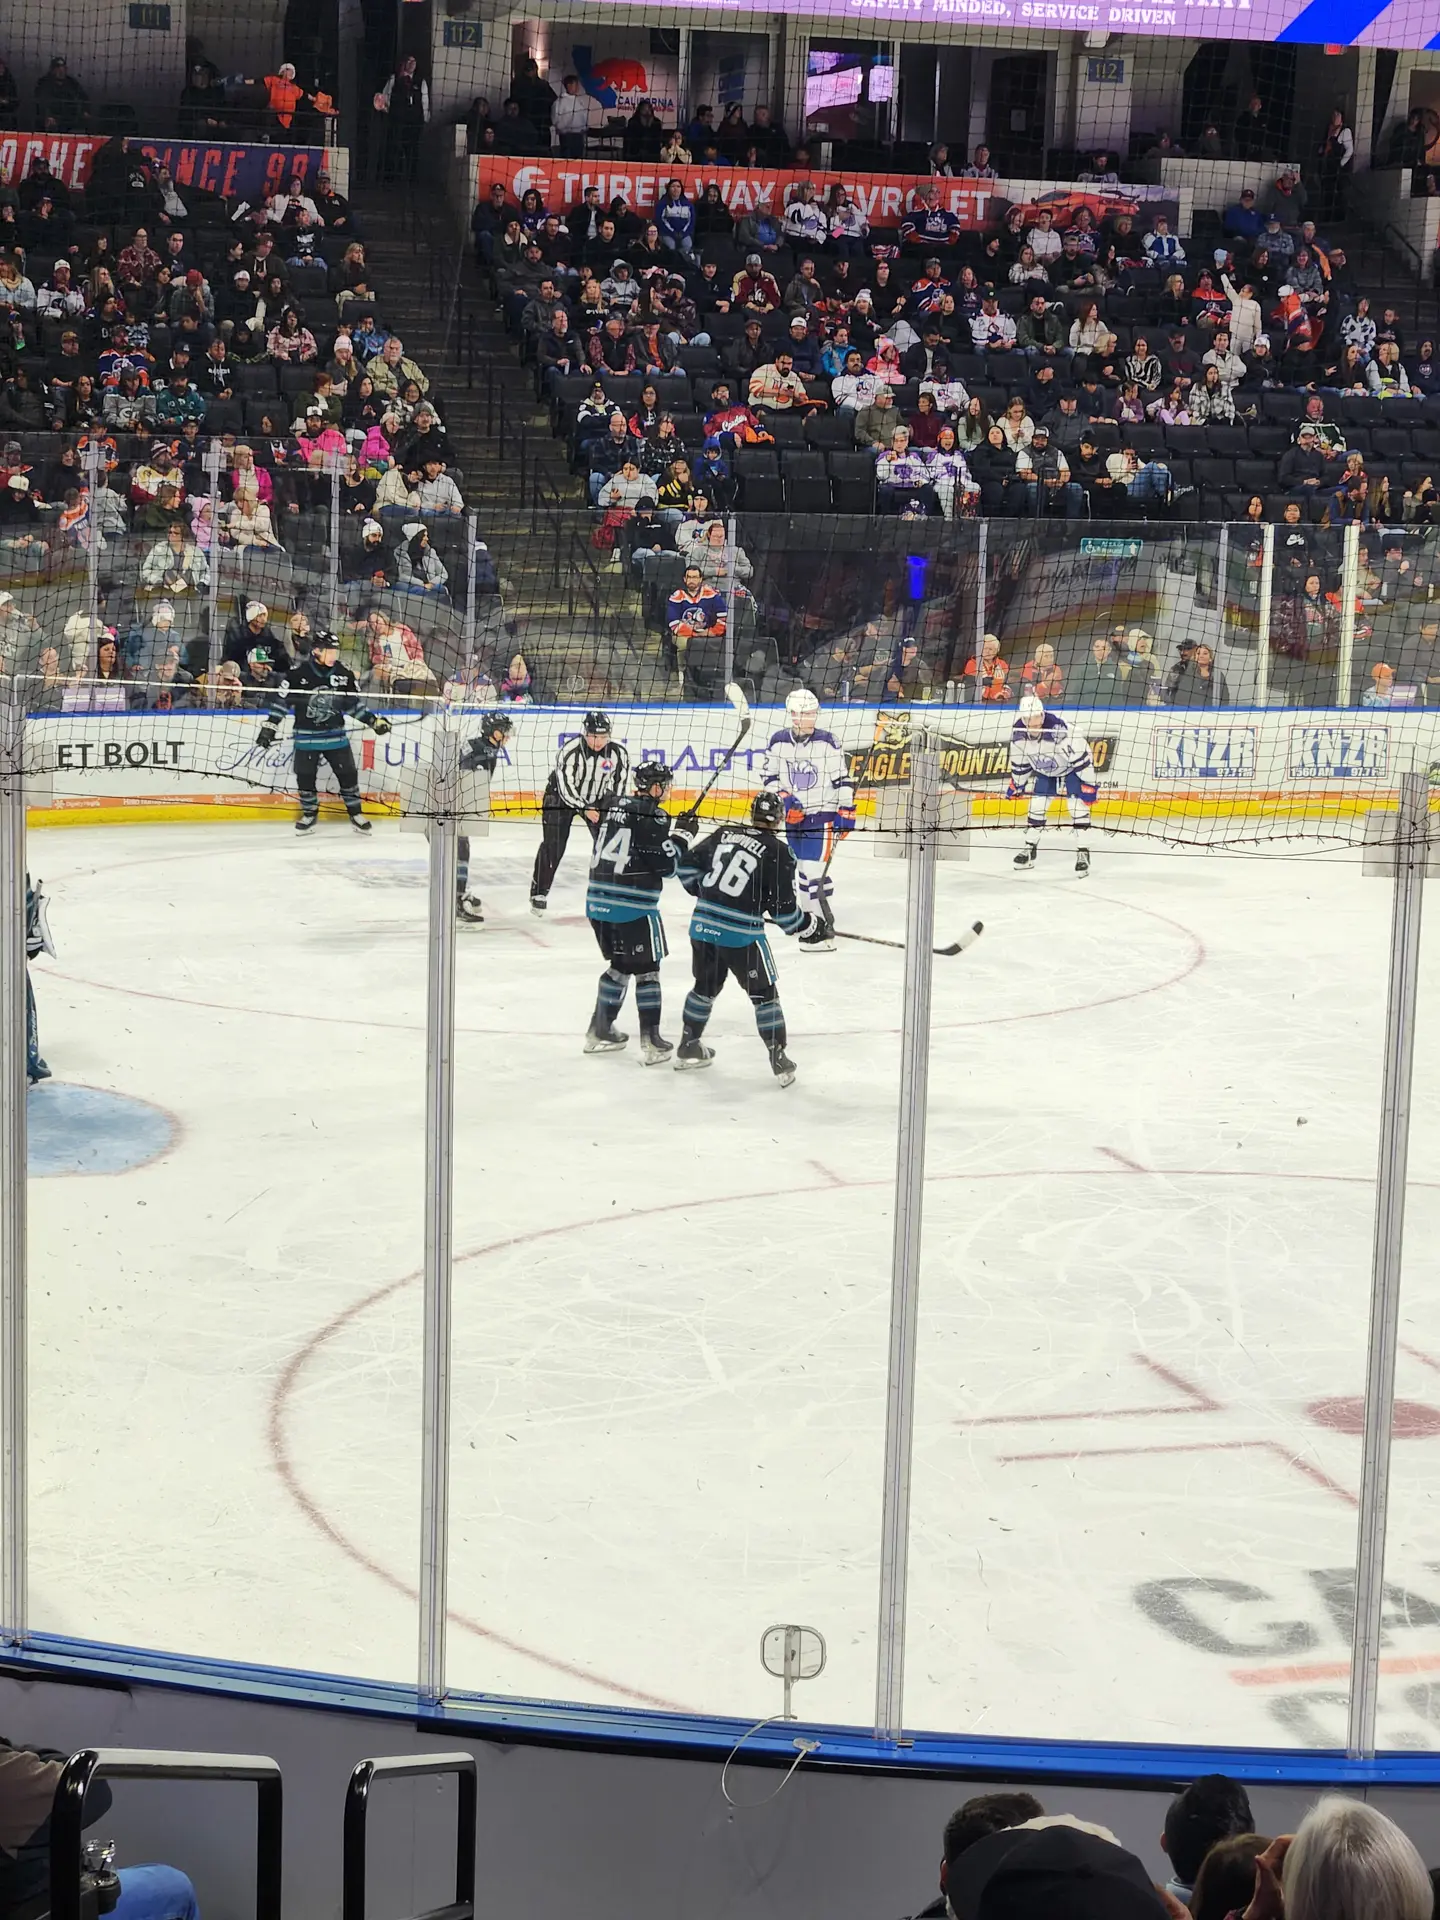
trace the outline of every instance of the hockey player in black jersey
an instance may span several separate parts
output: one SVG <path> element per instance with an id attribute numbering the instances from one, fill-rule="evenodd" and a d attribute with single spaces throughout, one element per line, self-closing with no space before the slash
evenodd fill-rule
<path id="1" fill-rule="evenodd" d="M 625 999 L 630 976 L 635 978 L 642 1058 L 647 1066 L 662 1064 L 675 1050 L 660 1034 L 661 990 L 658 968 L 668 949 L 658 907 L 664 880 L 675 873 L 693 835 L 693 815 L 689 829 L 672 821 L 661 805 L 674 777 L 662 762 L 646 761 L 635 770 L 635 795 L 613 801 L 602 814 L 591 863 L 585 910 L 608 966 L 600 977 L 596 1006 L 585 1041 L 585 1053 L 612 1052 L 624 1047 L 629 1037 L 616 1029 L 613 1022 Z"/>
<path id="2" fill-rule="evenodd" d="M 478 731 L 462 747 L 458 762 L 460 772 L 471 777 L 466 784 L 465 811 L 471 816 L 490 811 L 490 782 L 513 729 L 513 722 L 505 713 L 493 712 L 482 716 Z M 470 839 L 462 833 L 457 840 L 457 910 L 459 917 L 473 923 L 483 923 L 484 915 L 480 897 L 469 890 Z"/>
<path id="3" fill-rule="evenodd" d="M 675 1058 L 676 1069 L 708 1068 L 715 1052 L 701 1041 L 716 998 L 732 973 L 751 998 L 759 1034 L 768 1051 L 773 1073 L 781 1086 L 793 1084 L 797 1069 L 786 1053 L 787 1034 L 764 924 L 767 917 L 788 934 L 810 932 L 824 924 L 820 916 L 798 907 L 795 890 L 796 858 L 779 834 L 784 821 L 784 806 L 776 792 L 762 791 L 752 800 L 749 825 L 726 825 L 686 851 L 679 868 L 680 881 L 696 899 L 690 925 L 694 985 L 684 1004 L 682 1041 Z"/>
<path id="4" fill-rule="evenodd" d="M 317 783 L 322 758 L 332 768 L 353 827 L 367 833 L 372 823 L 363 816 L 356 763 L 348 741 L 346 719 L 352 717 L 378 735 L 390 733 L 392 723 L 361 705 L 354 673 L 340 662 L 338 640 L 323 630 L 314 637 L 309 655 L 292 666 L 278 684 L 270 710 L 256 737 L 262 750 L 271 747 L 288 711 L 294 718 L 294 763 L 301 810 L 295 824 L 297 833 L 310 831 L 317 823 L 319 805 Z"/>
<path id="5" fill-rule="evenodd" d="M 542 800 L 542 840 L 536 856 L 531 883 L 531 911 L 540 916 L 546 911 L 550 889 L 567 844 L 575 817 L 584 818 L 594 841 L 604 808 L 628 789 L 629 757 L 625 748 L 612 740 L 610 719 L 602 710 L 591 710 L 584 715 L 582 736 L 565 744 L 549 777 Z"/>

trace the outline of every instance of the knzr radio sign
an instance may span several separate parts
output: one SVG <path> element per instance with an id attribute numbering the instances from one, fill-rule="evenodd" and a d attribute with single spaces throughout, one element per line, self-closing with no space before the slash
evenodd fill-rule
<path id="1" fill-rule="evenodd" d="M 1288 777 L 1299 780 L 1383 780 L 1388 773 L 1389 733 L 1384 727 L 1345 725 L 1291 727 L 1289 736 Z"/>
<path id="2" fill-rule="evenodd" d="M 1160 780 L 1223 779 L 1254 780 L 1257 766 L 1257 731 L 1253 728 L 1195 727 L 1156 728 L 1152 735 L 1152 763 L 1154 776 Z"/>

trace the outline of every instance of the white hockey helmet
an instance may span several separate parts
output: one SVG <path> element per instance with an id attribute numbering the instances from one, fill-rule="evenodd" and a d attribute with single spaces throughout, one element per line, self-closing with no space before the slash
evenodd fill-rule
<path id="1" fill-rule="evenodd" d="M 1033 692 L 1026 692 L 1020 698 L 1017 709 L 1020 720 L 1028 726 L 1037 726 L 1043 722 L 1045 711 L 1044 704 L 1040 697 Z"/>
<path id="2" fill-rule="evenodd" d="M 797 688 L 786 697 L 785 708 L 787 716 L 792 722 L 802 717 L 817 718 L 820 711 L 820 701 L 809 689 Z"/>

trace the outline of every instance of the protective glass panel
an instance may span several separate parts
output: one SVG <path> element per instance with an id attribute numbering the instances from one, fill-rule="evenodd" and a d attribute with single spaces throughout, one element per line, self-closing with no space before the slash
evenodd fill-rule
<path id="1" fill-rule="evenodd" d="M 782 1685 L 761 1666 L 761 1635 L 779 1622 L 818 1628 L 830 1648 L 825 1671 L 796 1689 L 797 1712 L 860 1722 L 872 1699 L 888 1290 L 889 1190 L 895 1152 L 899 956 L 853 944 L 829 953 L 803 950 L 785 887 L 764 895 L 773 831 L 748 825 L 797 676 L 779 672 L 787 619 L 804 632 L 801 589 L 749 534 L 729 553 L 723 529 L 694 602 L 678 610 L 673 549 L 619 548 L 619 566 L 591 570 L 593 522 L 547 520 L 532 544 L 504 526 L 506 607 L 523 639 L 535 704 L 515 707 L 494 778 L 489 834 L 471 836 L 465 890 L 485 919 L 460 928 L 456 1164 L 455 1420 L 450 1561 L 450 1678 L 457 1687 L 755 1716 L 781 1711 Z M 630 877 L 645 871 L 641 822 L 607 815 L 586 916 L 592 833 L 585 806 L 657 759 L 673 770 L 669 813 L 699 805 L 701 837 L 688 875 L 711 904 L 704 950 L 691 947 L 693 899 L 674 877 L 659 883 L 655 917 L 625 918 Z M 837 709 L 826 698 L 815 743 L 770 790 L 790 794 L 803 899 L 819 899 L 828 834 L 846 804 L 851 728 L 828 740 Z M 847 890 L 857 927 L 894 928 L 903 908 L 904 868 L 862 859 Z M 650 1022 L 672 1047 L 690 1033 L 715 1059 L 681 1073 L 672 1054 L 646 1063 Z M 604 709 L 610 734 L 583 745 L 593 710 Z M 730 681 L 749 701 L 748 725 L 721 690 Z M 623 1048 L 589 1052 L 613 1027 L 630 1036 Z M 763 944 L 738 930 L 764 910 Z M 776 1080 L 782 1049 L 799 1081 Z M 555 579 L 548 554 L 576 555 Z M 596 590 L 605 645 L 593 644 Z"/>
<path id="2" fill-rule="evenodd" d="M 425 964 L 424 861 L 416 844 L 372 825 L 363 843 L 347 821 L 345 791 L 379 817 L 394 800 L 419 717 L 394 701 L 390 738 L 378 737 L 388 698 L 369 657 L 369 626 L 342 624 L 338 663 L 357 669 L 364 691 L 307 708 L 315 747 L 301 750 L 282 707 L 273 743 L 263 733 L 287 667 L 303 664 L 328 596 L 329 479 L 265 468 L 274 518 L 232 481 L 249 467 L 227 461 L 217 528 L 203 478 L 170 493 L 169 447 L 113 462 L 84 520 L 47 522 L 3 612 L 7 665 L 29 710 L 25 755 L 34 786 L 28 858 L 55 951 L 33 961 L 39 1045 L 53 1073 L 30 1096 L 30 1616 L 36 1629 L 228 1659 L 409 1680 L 413 1676 L 418 1535 Z M 296 834 L 295 781 L 308 751 L 318 780 L 318 825 Z M 257 537 L 236 543 L 233 496 Z"/>

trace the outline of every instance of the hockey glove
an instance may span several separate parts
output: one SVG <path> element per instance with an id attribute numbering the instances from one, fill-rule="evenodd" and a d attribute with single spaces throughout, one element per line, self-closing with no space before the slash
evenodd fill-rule
<path id="1" fill-rule="evenodd" d="M 1019 782 L 1012 776 L 1008 783 L 1005 797 L 1010 800 L 1015 800 L 1027 798 L 1030 790 L 1028 783 Z"/>
<path id="2" fill-rule="evenodd" d="M 785 820 L 787 825 L 797 826 L 805 820 L 805 809 L 803 804 L 793 793 L 782 796 L 785 813 Z"/>
<path id="3" fill-rule="evenodd" d="M 857 812 L 854 806 L 843 806 L 838 810 L 837 825 L 837 830 L 839 837 L 843 838 L 855 830 L 857 823 Z"/>
<path id="4" fill-rule="evenodd" d="M 256 738 L 258 746 L 262 749 L 268 749 L 273 745 L 276 738 L 277 729 L 274 725 L 266 723 L 258 730 Z"/>
<path id="5" fill-rule="evenodd" d="M 383 716 L 376 716 L 371 723 L 371 731 L 377 737 L 389 734 L 392 729 L 392 723 Z"/>
<path id="6" fill-rule="evenodd" d="M 799 930 L 800 938 L 811 938 L 818 937 L 829 929 L 826 918 L 822 915 L 813 911 L 808 911 L 804 925 Z"/>
<path id="7" fill-rule="evenodd" d="M 1098 785 L 1093 782 L 1080 781 L 1079 786 L 1079 796 L 1086 805 L 1094 805 L 1098 794 Z"/>
<path id="8" fill-rule="evenodd" d="M 698 812 L 692 809 L 687 809 L 675 818 L 673 831 L 693 842 L 698 835 L 699 823 Z"/>

